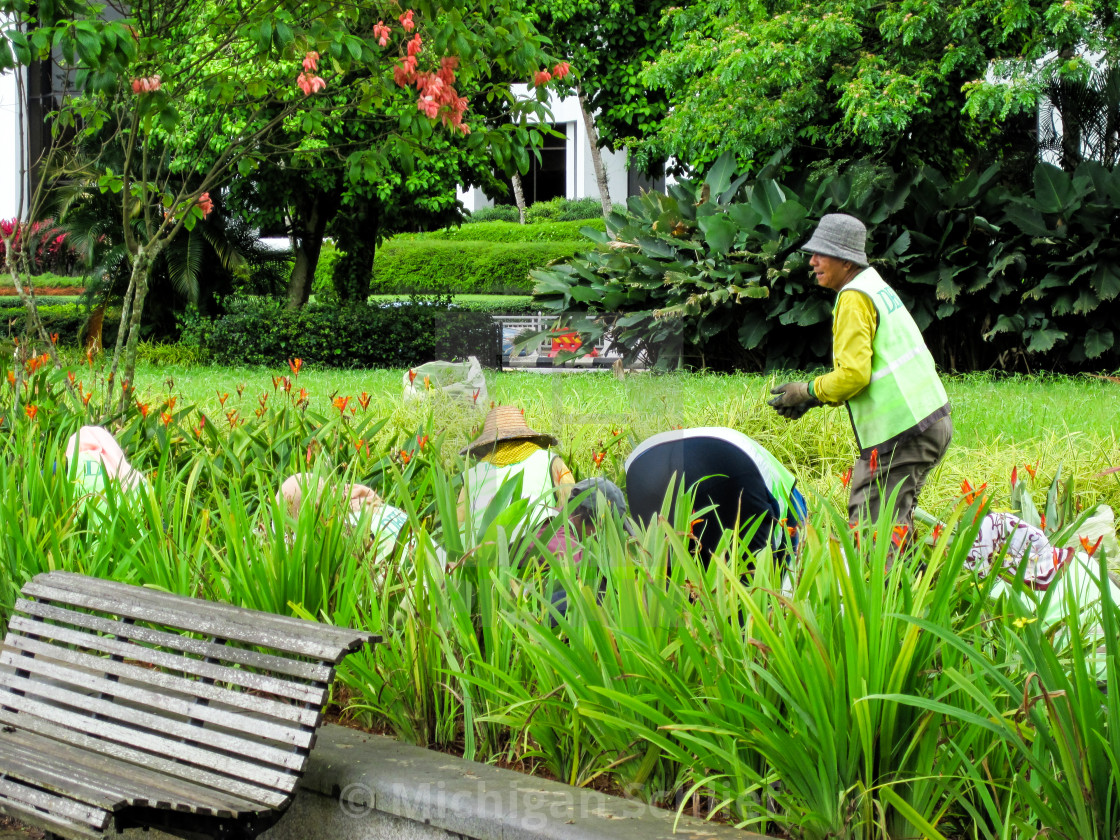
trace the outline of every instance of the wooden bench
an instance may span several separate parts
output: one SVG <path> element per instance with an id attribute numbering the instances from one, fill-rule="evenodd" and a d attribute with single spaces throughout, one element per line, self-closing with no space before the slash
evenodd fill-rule
<path id="1" fill-rule="evenodd" d="M 64 837 L 98 837 L 130 827 L 154 827 L 180 837 L 251 838 L 275 823 L 290 804 L 312 748 L 337 665 L 346 654 L 381 639 L 371 634 L 63 572 L 40 573 L 22 589 L 0 655 L 0 812 Z"/>

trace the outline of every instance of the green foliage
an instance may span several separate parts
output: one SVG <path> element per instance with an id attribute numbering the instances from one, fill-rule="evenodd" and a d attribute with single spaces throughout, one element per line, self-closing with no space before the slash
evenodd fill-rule
<path id="1" fill-rule="evenodd" d="M 380 250 L 375 263 L 372 287 L 376 294 L 398 293 L 437 294 L 524 294 L 531 291 L 530 270 L 544 266 L 556 260 L 571 258 L 583 244 L 578 241 L 550 241 L 513 243 L 465 241 L 415 240 L 411 241 L 392 241 Z"/>
<path id="2" fill-rule="evenodd" d="M 519 211 L 517 207 L 512 205 L 499 205 L 491 207 L 484 207 L 472 212 L 463 220 L 463 224 L 468 224 L 501 221 L 513 223 L 519 223 Z"/>
<path id="3" fill-rule="evenodd" d="M 60 275 L 46 272 L 23 278 L 27 286 L 35 288 L 72 288 L 79 290 L 87 284 L 89 277 L 82 275 Z M 0 285 L 8 286 L 10 281 L 0 274 Z"/>
<path id="4" fill-rule="evenodd" d="M 260 364 L 281 365 L 291 358 L 301 358 L 307 362 L 340 367 L 408 367 L 436 359 L 461 359 L 474 354 L 484 365 L 493 363 L 499 348 L 496 329 L 488 315 L 459 309 L 440 299 L 424 300 L 414 298 L 402 304 L 334 306 L 311 304 L 300 310 L 290 310 L 273 300 L 246 300 L 229 302 L 227 314 L 215 320 L 207 336 L 207 349 L 218 364 Z"/>
<path id="5" fill-rule="evenodd" d="M 666 195 L 650 194 L 630 200 L 627 211 L 608 218 L 609 235 L 589 234 L 599 247 L 563 264 L 533 271 L 539 303 L 562 316 L 591 340 L 615 324 L 614 336 L 632 357 L 642 352 L 674 365 L 682 352 L 687 363 L 757 369 L 804 368 L 829 362 L 832 295 L 817 289 L 799 247 L 823 213 L 848 212 L 869 223 L 869 257 L 912 312 L 940 366 L 953 370 L 1026 367 L 1071 370 L 1120 368 L 1114 324 L 1120 315 L 1120 239 L 1113 221 L 1120 208 L 1120 171 L 1085 162 L 1072 175 L 1046 163 L 1036 166 L 1032 190 L 1018 195 L 1000 183 L 998 166 L 951 181 L 928 166 L 907 176 L 880 173 L 872 178 L 856 166 L 822 179 L 778 179 L 770 166 L 753 178 L 732 178 L 733 158 L 726 154 L 710 169 L 705 181 L 682 181 Z"/>
<path id="6" fill-rule="evenodd" d="M 466 311 L 496 314 L 521 314 L 535 313 L 540 310 L 530 295 L 454 295 L 449 298 L 453 305 Z M 374 304 L 408 300 L 408 296 L 398 295 L 380 295 L 371 297 L 369 303 Z"/>
<path id="7" fill-rule="evenodd" d="M 602 217 L 602 204 L 597 198 L 569 199 L 560 197 L 545 201 L 538 201 L 528 206 L 526 213 L 526 224 L 537 224 L 541 222 L 556 221 L 574 221 L 598 219 Z"/>
<path id="8" fill-rule="evenodd" d="M 601 215 L 569 221 L 543 221 L 533 224 L 522 225 L 516 222 L 496 221 L 481 222 L 425 233 L 400 235 L 394 238 L 396 242 L 422 240 L 484 242 L 566 242 L 579 241 L 583 227 L 590 227 L 601 231 L 605 229 Z"/>
<path id="9" fill-rule="evenodd" d="M 60 345 L 78 346 L 85 335 L 85 328 L 89 318 L 89 312 L 83 303 L 73 302 L 64 304 L 41 304 L 37 307 L 40 318 L 48 334 L 58 333 Z M 9 324 L 22 324 L 26 316 L 25 310 L 17 302 L 13 306 L 0 306 L 0 323 Z M 105 344 L 114 341 L 118 325 L 115 319 L 119 319 L 119 309 L 114 307 L 106 310 L 102 334 Z"/>
<path id="10" fill-rule="evenodd" d="M 328 239 L 323 242 L 318 261 L 316 265 L 312 287 L 312 293 L 318 296 L 334 294 L 333 280 L 335 268 L 341 256 L 332 241 Z"/>

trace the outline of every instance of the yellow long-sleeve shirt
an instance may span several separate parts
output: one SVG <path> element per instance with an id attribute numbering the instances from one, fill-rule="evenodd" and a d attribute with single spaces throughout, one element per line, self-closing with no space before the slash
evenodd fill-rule
<path id="1" fill-rule="evenodd" d="M 847 292 L 840 290 L 833 322 L 833 371 L 816 378 L 810 384 L 810 391 L 822 402 L 831 405 L 837 405 L 845 402 L 858 394 L 870 383 L 872 364 L 872 343 L 877 329 L 878 317 L 873 303 L 867 295 L 854 290 Z"/>

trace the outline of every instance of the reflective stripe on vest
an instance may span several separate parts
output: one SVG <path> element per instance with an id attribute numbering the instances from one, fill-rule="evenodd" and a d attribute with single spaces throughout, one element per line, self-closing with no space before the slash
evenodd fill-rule
<path id="1" fill-rule="evenodd" d="M 504 483 L 521 476 L 521 498 L 527 499 L 530 503 L 528 520 L 530 527 L 535 528 L 555 512 L 557 499 L 554 493 L 551 472 L 552 453 L 545 449 L 540 449 L 521 462 L 500 467 L 485 461 L 480 462 L 470 469 L 465 477 L 468 503 L 467 519 L 473 534 L 477 533 L 486 509 Z M 523 531 L 523 524 L 507 536 L 512 540 Z"/>
<path id="2" fill-rule="evenodd" d="M 841 292 L 858 291 L 868 296 L 877 311 L 878 323 L 872 343 L 872 367 L 870 383 L 865 389 L 847 402 L 861 454 L 867 455 L 872 448 L 892 446 L 911 433 L 923 431 L 949 412 L 948 398 L 936 371 L 933 359 L 916 324 L 897 295 L 873 268 L 866 268 L 846 285 Z"/>

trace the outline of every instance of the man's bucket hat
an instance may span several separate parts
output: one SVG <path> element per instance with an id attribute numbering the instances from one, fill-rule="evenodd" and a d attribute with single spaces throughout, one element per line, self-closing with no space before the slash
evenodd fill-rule
<path id="1" fill-rule="evenodd" d="M 835 213 L 823 216 L 812 236 L 800 249 L 806 252 L 850 261 L 861 267 L 866 267 L 869 263 L 865 250 L 867 233 L 865 225 L 853 216 Z"/>
<path id="2" fill-rule="evenodd" d="M 529 440 L 544 448 L 557 445 L 558 441 L 554 436 L 538 433 L 526 424 L 521 410 L 513 406 L 495 406 L 485 417 L 482 431 L 479 436 L 460 451 L 460 455 L 472 455 L 479 456 L 485 454 L 500 442 L 512 440 Z"/>

